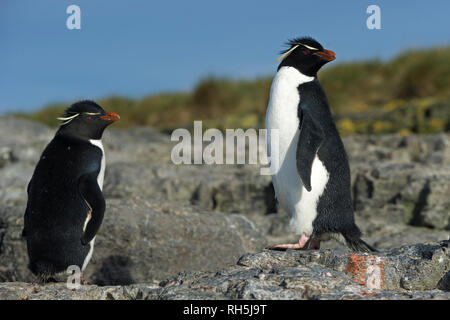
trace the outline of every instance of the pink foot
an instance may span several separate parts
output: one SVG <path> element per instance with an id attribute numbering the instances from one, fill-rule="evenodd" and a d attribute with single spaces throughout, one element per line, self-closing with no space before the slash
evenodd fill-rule
<path id="1" fill-rule="evenodd" d="M 294 249 L 297 250 L 303 249 L 310 238 L 309 237 L 309 236 L 304 233 L 302 233 L 298 243 L 292 244 L 281 244 L 273 245 L 266 247 L 267 249 L 278 250 Z"/>

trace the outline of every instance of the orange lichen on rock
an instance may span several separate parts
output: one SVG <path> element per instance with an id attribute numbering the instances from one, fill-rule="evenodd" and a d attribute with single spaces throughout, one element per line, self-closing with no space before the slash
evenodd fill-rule
<path id="1" fill-rule="evenodd" d="M 348 263 L 344 271 L 347 274 L 355 281 L 371 289 L 381 289 L 384 283 L 383 264 L 383 260 L 379 257 L 374 255 L 370 256 L 371 255 L 367 256 L 356 254 L 349 255 Z"/>

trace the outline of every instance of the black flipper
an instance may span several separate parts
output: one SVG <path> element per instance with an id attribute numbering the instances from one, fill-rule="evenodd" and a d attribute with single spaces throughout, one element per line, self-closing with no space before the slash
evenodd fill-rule
<path id="1" fill-rule="evenodd" d="M 300 131 L 298 141 L 296 154 L 297 162 L 297 170 L 304 186 L 309 193 L 311 190 L 311 176 L 312 164 L 318 150 L 324 139 L 324 134 L 321 127 L 308 112 L 299 108 L 300 124 Z"/>
<path id="2" fill-rule="evenodd" d="M 82 176 L 79 180 L 79 191 L 89 207 L 90 211 L 91 217 L 87 224 L 85 231 L 81 239 L 82 245 L 87 245 L 95 236 L 98 231 L 103 219 L 105 208 L 105 201 L 101 190 L 97 182 L 97 173 L 90 173 Z"/>

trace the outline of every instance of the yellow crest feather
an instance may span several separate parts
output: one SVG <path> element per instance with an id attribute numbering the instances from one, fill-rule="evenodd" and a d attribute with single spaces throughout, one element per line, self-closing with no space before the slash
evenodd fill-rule
<path id="1" fill-rule="evenodd" d="M 63 121 L 65 121 L 60 125 L 64 125 L 72 121 L 75 117 L 79 116 L 79 113 L 78 113 L 74 115 L 69 117 L 59 117 L 56 119 Z"/>
<path id="2" fill-rule="evenodd" d="M 291 49 L 286 52 L 276 60 L 278 62 L 284 59 L 293 51 L 300 45 L 298 44 L 294 46 Z"/>
<path id="3" fill-rule="evenodd" d="M 320 50 L 318 49 L 302 43 L 297 43 L 296 45 L 291 48 L 291 49 L 286 52 L 276 60 L 277 62 L 282 60 L 288 56 L 290 54 L 298 47 L 301 45 L 311 50 Z"/>

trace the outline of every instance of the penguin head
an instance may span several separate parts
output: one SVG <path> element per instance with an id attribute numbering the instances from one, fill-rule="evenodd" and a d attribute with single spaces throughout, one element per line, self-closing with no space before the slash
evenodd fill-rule
<path id="1" fill-rule="evenodd" d="M 332 51 L 324 49 L 322 45 L 311 37 L 303 37 L 301 38 L 296 38 L 292 39 L 287 42 L 289 49 L 282 51 L 282 55 L 278 60 L 282 60 L 277 70 L 284 66 L 294 67 L 303 74 L 307 76 L 316 76 L 320 68 L 327 63 L 335 59 L 336 57 L 335 53 Z"/>
<path id="2" fill-rule="evenodd" d="M 95 102 L 87 100 L 80 101 L 73 104 L 64 112 L 63 116 L 57 119 L 63 121 L 60 127 L 60 131 L 76 136 L 87 139 L 94 139 L 96 140 L 101 139 L 104 129 L 114 122 L 120 119 L 118 114 L 111 112 L 107 112 Z"/>

